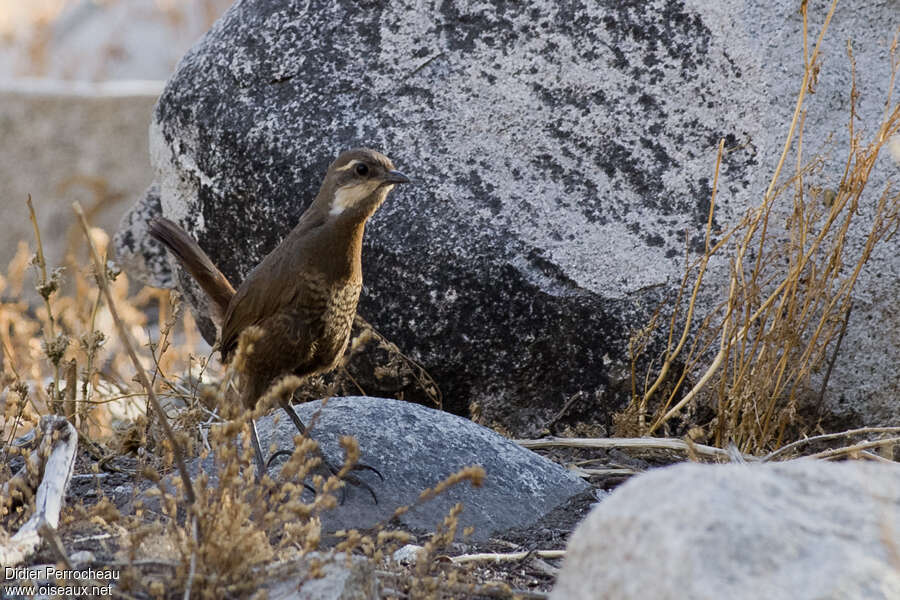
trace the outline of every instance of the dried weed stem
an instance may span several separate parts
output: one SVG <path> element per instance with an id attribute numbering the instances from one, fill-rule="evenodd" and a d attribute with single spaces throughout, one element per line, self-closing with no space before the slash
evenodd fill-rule
<path id="1" fill-rule="evenodd" d="M 767 453 L 783 444 L 788 427 L 797 424 L 800 401 L 813 396 L 811 376 L 827 365 L 823 392 L 849 315 L 852 291 L 875 246 L 891 237 L 900 224 L 900 196 L 887 187 L 874 204 L 865 242 L 847 266 L 847 234 L 860 208 L 860 200 L 881 149 L 900 129 L 900 105 L 891 106 L 890 89 L 883 120 L 867 145 L 855 129 L 857 93 L 852 47 L 847 46 L 853 78 L 850 92 L 849 149 L 838 189 L 825 191 L 805 184 L 805 176 L 822 170 L 824 159 L 818 155 L 804 164 L 803 151 L 804 100 L 813 91 L 820 67 L 822 42 L 837 5 L 833 0 L 811 54 L 808 49 L 807 6 L 802 3 L 804 68 L 799 94 L 783 149 L 760 206 L 749 211 L 737 225 L 726 231 L 715 245 L 711 243 L 711 227 L 724 144 L 719 145 L 703 255 L 686 269 L 673 310 L 661 368 L 638 390 L 637 359 L 645 351 L 659 314 L 631 340 L 633 401 L 627 410 L 616 418 L 617 432 L 650 436 L 659 432 L 687 407 L 709 398 L 717 416 L 705 432 L 719 448 L 734 442 L 743 453 Z M 735 240 L 725 300 L 711 309 L 699 325 L 696 321 L 696 300 L 711 257 L 722 250 L 725 240 Z M 780 242 L 770 225 L 776 201 L 793 189 L 793 209 L 786 219 L 786 239 Z M 792 148 L 796 153 L 796 172 L 784 183 L 778 182 Z M 673 341 L 686 289 L 692 288 L 677 344 Z M 891 48 L 892 64 L 891 87 L 899 69 L 896 38 Z M 718 348 L 710 359 L 707 352 L 717 340 Z M 673 377 L 670 369 L 677 363 L 682 370 Z M 695 383 L 685 392 L 685 384 L 695 376 Z M 826 365 L 828 347 L 836 348 Z M 649 427 L 645 417 L 653 414 Z"/>
<path id="2" fill-rule="evenodd" d="M 140 382 L 146 391 L 159 420 L 172 447 L 176 465 L 182 480 L 189 505 L 195 505 L 196 497 L 190 477 L 185 464 L 183 452 L 172 428 L 156 397 L 154 390 L 144 369 L 135 352 L 128 333 L 116 309 L 114 298 L 110 292 L 107 277 L 107 267 L 98 254 L 90 235 L 90 229 L 80 204 L 76 201 L 72 206 L 81 224 L 96 272 L 96 280 L 99 288 L 103 293 L 107 301 L 107 307 L 111 314 L 123 344 L 136 370 Z"/>

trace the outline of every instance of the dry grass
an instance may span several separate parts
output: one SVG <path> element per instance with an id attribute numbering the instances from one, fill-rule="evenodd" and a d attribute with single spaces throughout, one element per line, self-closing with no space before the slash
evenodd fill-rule
<path id="1" fill-rule="evenodd" d="M 79 505 L 65 508 L 60 529 L 63 539 L 54 535 L 50 547 L 62 564 L 68 564 L 66 531 L 89 529 L 92 538 L 111 540 L 98 566 L 123 570 L 117 593 L 156 598 L 192 598 L 249 597 L 276 575 L 274 566 L 322 550 L 321 513 L 335 507 L 342 480 L 361 455 L 355 439 L 344 437 L 345 462 L 339 474 L 326 477 L 315 473 L 321 462 L 315 441 L 297 435 L 295 451 L 282 466 L 278 482 L 266 475 L 259 485 L 249 485 L 256 462 L 249 443 L 250 419 L 260 417 L 304 383 L 296 377 L 285 377 L 274 384 L 251 413 L 239 410 L 234 400 L 244 362 L 260 335 L 251 328 L 242 334 L 235 358 L 225 371 L 194 351 L 199 335 L 188 313 L 166 293 L 145 289 L 130 295 L 127 280 L 102 259 L 109 237 L 99 230 L 87 230 L 98 253 L 93 263 L 106 265 L 101 274 L 71 248 L 67 270 L 52 270 L 44 263 L 38 226 L 34 253 L 23 243 L 0 282 L 0 343 L 3 349 L 1 400 L 4 408 L 0 429 L 4 437 L 1 482 L 9 477 L 9 459 L 21 451 L 9 443 L 32 429 L 43 414 L 64 412 L 76 425 L 82 445 L 96 462 L 95 471 L 106 468 L 126 454 L 139 455 L 135 474 L 156 484 L 150 493 L 134 502 L 134 511 L 124 515 L 104 493 L 89 509 Z M 446 570 L 437 553 L 455 538 L 461 506 L 457 505 L 437 528 L 414 572 L 405 575 L 397 586 L 412 598 L 443 597 L 444 583 L 459 576 Z M 412 538 L 406 532 L 388 527 L 392 519 L 368 532 L 339 531 L 339 542 L 313 561 L 310 576 L 319 575 L 322 565 L 340 553 L 366 556 L 384 568 L 393 568 L 391 553 Z M 202 473 L 192 480 L 169 477 L 175 458 L 175 445 L 215 461 L 217 478 Z M 449 487 L 464 482 L 480 485 L 485 475 L 481 467 L 469 467 L 423 492 L 413 506 L 429 501 Z M 177 426 L 173 437 L 163 435 L 164 421 L 148 412 L 147 398 L 152 394 L 167 400 L 166 414 Z M 0 503 L 0 521 L 9 531 L 29 515 L 27 505 Z M 22 298 L 30 268 L 43 305 L 33 310 Z M 145 312 L 157 310 L 160 330 L 151 335 Z M 400 516 L 412 506 L 400 506 L 393 515 Z M 309 495 L 303 482 L 312 482 L 315 493 Z M 135 380 L 131 374 L 145 370 L 149 373 Z M 126 356 L 133 351 L 137 367 Z M 124 330 L 115 329 L 117 317 Z"/>
<path id="2" fill-rule="evenodd" d="M 128 359 L 114 329 L 111 316 L 94 283 L 92 269 L 75 267 L 87 262 L 73 253 L 68 257 L 68 269 L 55 269 L 47 277 L 37 254 L 22 241 L 17 253 L 0 279 L 0 367 L 0 393 L 6 392 L 0 429 L 5 447 L 14 438 L 27 432 L 43 414 L 54 413 L 63 399 L 75 406 L 74 423 L 84 437 L 98 443 L 113 441 L 117 427 L 126 426 L 144 410 L 144 394 L 133 386 Z M 198 356 L 196 348 L 200 338 L 189 314 L 170 302 L 168 293 L 147 288 L 130 295 L 127 277 L 119 274 L 109 285 L 130 334 L 142 347 L 150 348 L 151 340 L 146 311 L 156 311 L 164 323 L 162 342 L 154 344 L 152 357 L 146 352 L 142 364 L 154 373 L 154 388 L 159 392 L 183 395 L 184 385 L 180 378 L 191 373 L 197 378 L 206 366 L 207 356 Z M 32 309 L 22 298 L 30 266 L 37 276 L 35 285 L 44 300 L 43 307 Z M 92 237 L 98 247 L 105 250 L 109 237 L 100 230 L 92 230 Z M 76 378 L 60 377 L 60 365 L 71 373 L 74 360 Z M 177 335 L 181 341 L 176 348 L 166 341 L 172 335 Z M 176 322 L 182 327 L 175 334 Z"/>
<path id="3" fill-rule="evenodd" d="M 687 267 L 670 320 L 664 355 L 642 378 L 638 367 L 662 319 L 659 314 L 632 338 L 632 402 L 616 419 L 616 435 L 628 436 L 670 433 L 674 416 L 707 405 L 715 414 L 712 421 L 693 428 L 692 437 L 722 448 L 733 442 L 744 453 L 763 454 L 805 434 L 816 423 L 827 382 L 851 309 L 853 289 L 873 250 L 892 236 L 900 223 L 900 196 L 888 186 L 871 202 L 863 195 L 876 160 L 900 128 L 900 106 L 887 97 L 882 122 L 867 135 L 857 129 L 855 68 L 851 46 L 847 50 L 854 77 L 850 92 L 849 140 L 843 174 L 834 174 L 834 188 L 822 188 L 806 183 L 812 176 L 825 177 L 823 156 L 803 156 L 803 130 L 806 95 L 813 92 L 821 60 L 821 42 L 834 10 L 833 4 L 813 49 L 808 51 L 805 2 L 802 6 L 805 68 L 796 108 L 780 160 L 760 205 L 750 210 L 736 226 L 724 232 L 712 231 L 719 168 L 725 148 L 720 143 L 703 255 Z M 725 256 L 731 270 L 720 304 L 701 316 L 697 301 L 710 261 Z M 891 48 L 891 87 L 899 68 L 896 38 Z M 797 158 L 792 174 L 780 176 L 790 154 Z M 865 240 L 860 248 L 849 247 L 849 231 Z M 776 215 L 788 213 L 782 226 Z"/>

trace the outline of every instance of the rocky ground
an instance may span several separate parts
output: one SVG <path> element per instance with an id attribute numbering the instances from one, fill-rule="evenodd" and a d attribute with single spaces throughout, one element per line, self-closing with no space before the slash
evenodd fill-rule
<path id="1" fill-rule="evenodd" d="M 460 582 L 460 590 L 437 597 L 477 598 L 482 597 L 513 597 L 501 594 L 502 586 L 482 596 L 464 588 L 468 584 L 505 584 L 528 597 L 540 598 L 552 589 L 561 565 L 561 558 L 538 556 L 541 551 L 564 550 L 572 531 L 596 503 L 628 477 L 623 475 L 589 476 L 590 486 L 527 527 L 514 528 L 480 541 L 458 540 L 439 552 L 440 573 L 456 572 Z M 105 462 L 98 472 L 98 462 L 83 446 L 79 451 L 71 484 L 66 499 L 68 505 L 82 507 L 89 512 L 108 500 L 116 510 L 128 515 L 135 497 L 148 485 L 139 475 L 141 461 L 132 455 L 124 455 Z M 95 522 L 75 517 L 69 520 L 59 530 L 63 545 L 70 556 L 90 551 L 93 565 L 124 565 L 122 554 L 125 530 L 116 534 Z M 684 459 L 670 452 L 652 452 L 642 458 L 635 458 L 619 451 L 602 451 L 571 448 L 554 448 L 537 452 L 562 466 L 590 461 L 592 467 L 621 469 L 623 465 L 639 471 Z M 380 569 L 379 580 L 388 591 L 393 590 L 402 598 L 404 588 L 415 575 L 414 565 L 387 561 Z M 482 559 L 458 565 L 450 563 L 450 557 L 486 553 L 527 553 L 520 558 L 501 560 Z M 60 558 L 53 547 L 46 546 L 30 561 L 32 565 L 57 562 Z M 409 543 L 423 545 L 430 535 L 423 532 L 411 539 Z M 326 537 L 322 545 L 323 549 L 333 546 L 338 540 Z"/>
<path id="2" fill-rule="evenodd" d="M 573 530 L 595 504 L 625 479 L 622 475 L 588 477 L 590 486 L 555 508 L 535 522 L 524 527 L 516 527 L 477 541 L 469 541 L 462 536 L 439 551 L 432 575 L 456 573 L 460 588 L 437 597 L 482 597 L 464 586 L 504 584 L 531 597 L 543 597 L 553 586 L 561 564 L 561 557 L 541 557 L 540 552 L 563 550 Z M 69 557 L 87 557 L 87 565 L 125 567 L 128 531 L 122 528 L 126 515 L 133 514 L 134 501 L 149 485 L 139 474 L 148 461 L 138 459 L 134 454 L 117 456 L 100 464 L 83 444 L 79 449 L 59 532 L 62 545 Z M 656 452 L 637 459 L 619 451 L 603 451 L 567 448 L 554 448 L 538 452 L 561 466 L 590 461 L 592 468 L 628 468 L 640 470 L 681 460 L 676 454 Z M 415 565 L 404 562 L 386 561 L 379 567 L 379 579 L 389 598 L 392 590 L 402 598 L 411 578 L 416 577 Z M 526 553 L 519 558 L 496 560 L 483 558 L 457 565 L 450 562 L 452 556 L 486 554 Z M 58 562 L 60 558 L 54 546 L 46 545 L 28 563 L 35 565 Z M 409 539 L 410 544 L 424 545 L 431 535 L 423 531 Z M 339 540 L 325 536 L 320 549 L 331 547 Z M 491 597 L 512 597 L 502 593 L 502 586 L 488 593 Z M 22 461 L 18 459 L 10 464 L 15 470 Z"/>
<path id="3" fill-rule="evenodd" d="M 534 593 L 534 597 L 544 597 L 552 588 L 561 565 L 561 558 L 540 558 L 537 551 L 564 550 L 571 533 L 596 502 L 622 481 L 608 478 L 592 478 L 590 489 L 572 498 L 527 528 L 512 529 L 499 536 L 476 542 L 459 540 L 440 552 L 443 557 L 489 553 L 505 554 L 522 552 L 531 553 L 518 560 L 482 560 L 462 565 L 445 564 L 442 571 L 457 570 L 461 582 L 479 584 L 505 584 L 515 590 Z M 101 500 L 109 500 L 116 509 L 126 515 L 135 495 L 147 484 L 138 476 L 140 462 L 134 456 L 120 456 L 109 462 L 96 474 L 97 460 L 84 450 L 79 450 L 75 471 L 66 499 L 68 506 L 82 506 L 86 509 L 95 508 Z M 63 545 L 70 556 L 89 551 L 93 558 L 90 562 L 96 567 L 107 565 L 125 566 L 122 556 L 124 531 L 110 533 L 110 528 L 76 517 L 61 526 L 59 532 Z M 414 566 L 395 563 L 383 565 L 380 577 L 384 586 L 399 592 L 413 575 Z M 585 459 L 586 451 L 573 449 L 540 452 L 562 465 Z M 59 555 L 48 544 L 28 562 L 32 565 L 58 563 Z M 482 596 L 461 590 L 438 597 L 461 598 L 498 597 L 499 592 Z M 429 539 L 427 534 L 419 534 L 410 543 L 422 545 Z M 325 538 L 323 550 L 338 540 Z"/>

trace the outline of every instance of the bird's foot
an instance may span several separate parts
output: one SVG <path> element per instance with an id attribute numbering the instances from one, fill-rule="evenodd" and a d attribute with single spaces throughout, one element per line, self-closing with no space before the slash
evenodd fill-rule
<path id="1" fill-rule="evenodd" d="M 378 498 L 373 488 L 366 482 L 353 475 L 348 474 L 343 477 L 343 480 L 350 484 L 368 491 L 371 495 L 375 504 L 378 505 Z M 375 468 L 364 464 L 355 464 L 349 470 L 356 471 L 367 470 L 373 472 L 378 475 L 381 480 L 384 481 L 383 475 Z M 328 467 L 333 475 L 339 475 L 339 470 L 329 465 Z M 342 488 L 342 493 L 340 503 L 342 506 L 344 502 L 344 489 Z"/>
<path id="2" fill-rule="evenodd" d="M 373 488 L 366 482 L 352 475 L 348 474 L 342 478 L 343 481 L 366 490 L 372 495 L 374 503 L 378 504 L 377 496 Z M 370 471 L 374 473 L 384 482 L 384 476 L 377 469 L 369 465 L 358 463 L 350 466 L 350 471 Z M 282 456 L 291 456 L 293 452 L 288 450 L 281 450 L 272 454 L 265 465 L 265 471 L 268 471 L 275 459 Z M 334 466 L 323 456 L 323 464 L 333 476 L 339 476 L 341 469 Z M 341 488 L 339 503 L 343 505 L 346 498 L 345 488 Z M 314 488 L 308 484 L 304 483 L 304 487 L 315 494 L 316 492 Z"/>

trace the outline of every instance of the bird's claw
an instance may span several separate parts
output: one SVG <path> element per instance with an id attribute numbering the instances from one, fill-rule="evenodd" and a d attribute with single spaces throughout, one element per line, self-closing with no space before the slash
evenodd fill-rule
<path id="1" fill-rule="evenodd" d="M 377 495 L 373 488 L 366 482 L 352 475 L 347 474 L 341 479 L 350 484 L 367 490 L 372 496 L 375 504 L 378 504 Z M 269 470 L 276 459 L 282 456 L 291 456 L 293 451 L 285 450 L 281 450 L 272 454 L 266 462 L 264 468 L 265 473 Z M 363 464 L 355 464 L 350 467 L 350 471 L 369 471 L 375 473 L 384 482 L 384 477 L 379 470 L 369 465 Z M 322 460 L 330 473 L 335 476 L 339 475 L 340 469 L 333 466 L 326 460 Z M 346 499 L 346 492 L 343 486 L 340 490 L 340 495 L 339 504 L 343 505 Z M 314 494 L 317 491 L 311 486 L 304 482 L 303 486 Z M 260 480 L 262 475 L 257 475 Z"/>
<path id="2" fill-rule="evenodd" d="M 350 484 L 365 489 L 372 495 L 374 503 L 378 505 L 378 498 L 373 488 L 366 482 L 353 475 L 347 474 L 341 479 Z M 356 471 L 367 470 L 375 473 L 384 482 L 384 476 L 375 468 L 364 464 L 355 464 L 350 467 L 350 471 Z M 332 474 L 337 476 L 340 471 L 329 464 L 328 467 Z M 340 503 L 343 506 L 345 498 L 344 490 L 342 487 L 342 492 Z"/>
<path id="3" fill-rule="evenodd" d="M 379 470 L 367 464 L 358 463 L 353 465 L 350 469 L 352 471 L 369 471 L 375 473 L 383 483 L 386 480 Z"/>
<path id="4" fill-rule="evenodd" d="M 284 450 L 279 450 L 271 455 L 267 461 L 266 461 L 264 469 L 267 473 L 270 468 L 272 464 L 275 459 L 281 456 L 286 456 L 290 457 L 292 455 L 292 451 Z"/>

